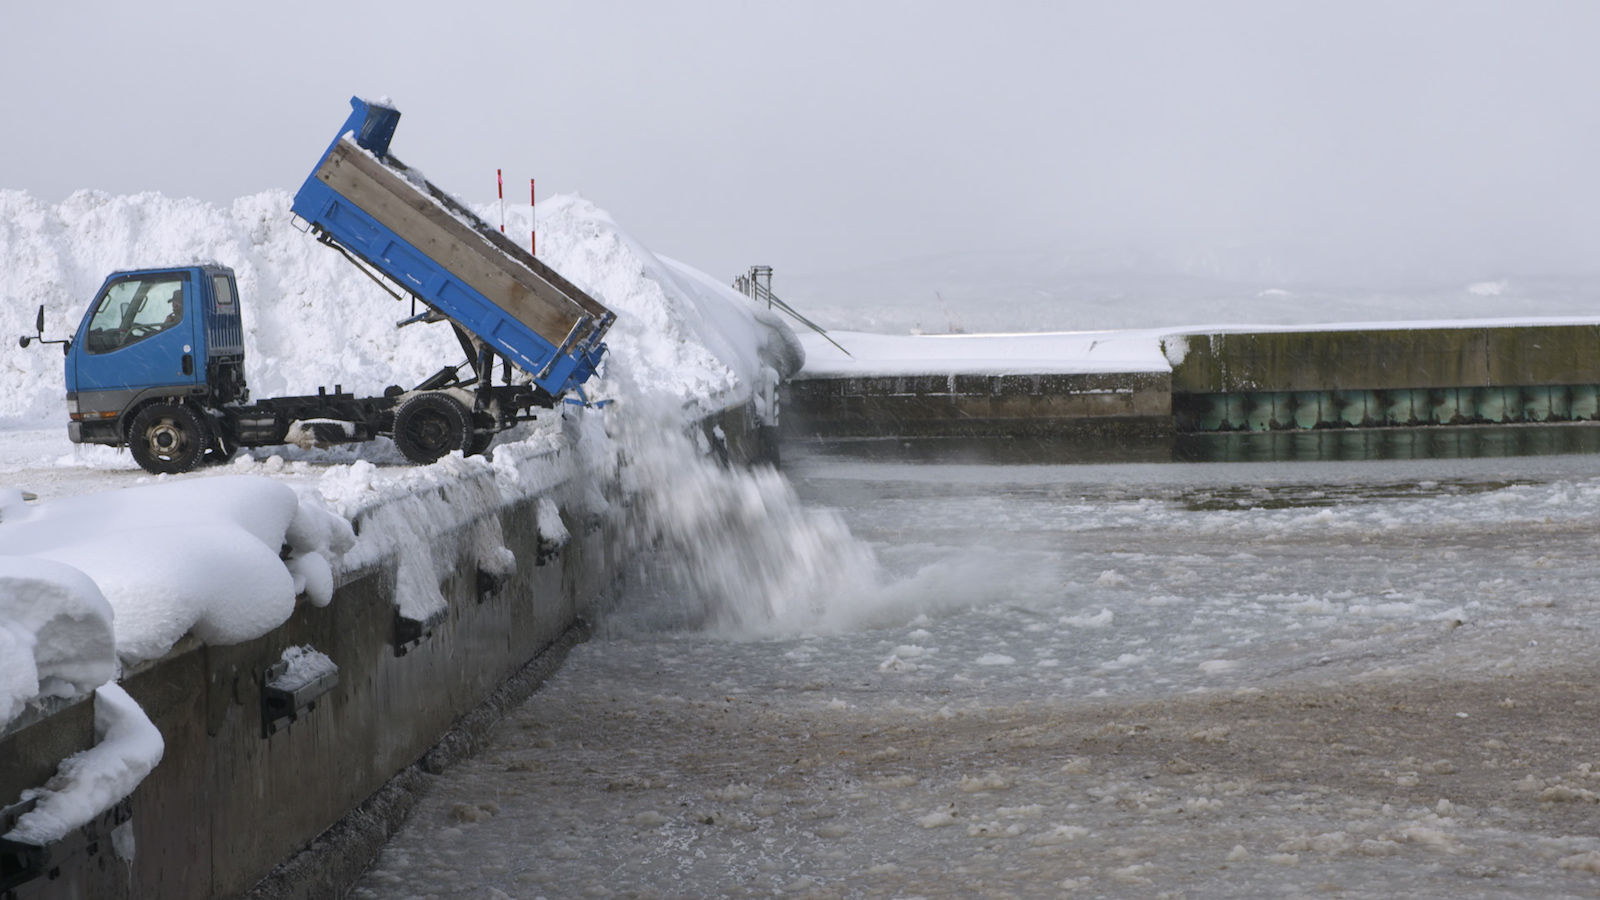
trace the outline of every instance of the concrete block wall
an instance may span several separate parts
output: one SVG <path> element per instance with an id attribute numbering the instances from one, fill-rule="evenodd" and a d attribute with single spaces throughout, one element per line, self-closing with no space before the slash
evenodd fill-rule
<path id="1" fill-rule="evenodd" d="M 1540 326 L 1338 330 L 1202 334 L 1188 335 L 1185 355 L 1172 371 L 1172 392 L 1182 394 L 1408 389 L 1589 384 L 1600 382 L 1600 324 Z"/>
<path id="2" fill-rule="evenodd" d="M 995 375 L 963 374 L 806 379 L 787 383 L 781 395 L 780 432 L 787 437 L 995 437 L 1033 435 L 1158 435 L 1171 432 L 1170 375 L 1161 373 Z"/>

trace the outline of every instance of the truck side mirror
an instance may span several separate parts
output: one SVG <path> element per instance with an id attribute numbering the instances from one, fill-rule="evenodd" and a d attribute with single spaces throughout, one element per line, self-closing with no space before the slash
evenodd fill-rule
<path id="1" fill-rule="evenodd" d="M 42 334 L 44 319 L 44 307 L 42 303 L 38 309 L 35 326 L 35 335 L 31 336 L 24 335 L 20 337 L 20 344 L 22 348 L 27 348 L 33 340 L 42 340 Z"/>
<path id="2" fill-rule="evenodd" d="M 59 343 L 63 345 L 63 356 L 70 354 L 71 338 L 59 340 L 48 340 L 43 337 L 44 307 L 41 303 L 36 316 L 35 328 L 36 334 L 31 336 L 25 335 L 20 337 L 19 342 L 21 347 L 26 348 L 35 340 L 45 344 L 54 343 Z"/>

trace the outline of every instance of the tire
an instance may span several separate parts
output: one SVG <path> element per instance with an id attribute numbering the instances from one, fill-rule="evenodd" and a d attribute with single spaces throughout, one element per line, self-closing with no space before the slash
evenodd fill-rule
<path id="1" fill-rule="evenodd" d="M 128 443 L 135 461 L 146 471 L 156 474 L 172 474 L 190 471 L 202 462 L 213 442 L 213 436 L 201 415 L 190 407 L 179 404 L 156 403 L 142 408 L 134 417 L 128 433 Z"/>
<path id="2" fill-rule="evenodd" d="M 413 463 L 421 465 L 430 464 L 454 451 L 465 451 L 472 446 L 474 436 L 470 411 L 464 405 L 448 394 L 430 392 L 418 394 L 402 402 L 395 412 L 393 439 L 403 455 Z"/>
<path id="3" fill-rule="evenodd" d="M 482 431 L 474 431 L 471 443 L 465 453 L 468 456 L 476 456 L 484 454 L 492 442 L 494 436 L 494 432 Z"/>

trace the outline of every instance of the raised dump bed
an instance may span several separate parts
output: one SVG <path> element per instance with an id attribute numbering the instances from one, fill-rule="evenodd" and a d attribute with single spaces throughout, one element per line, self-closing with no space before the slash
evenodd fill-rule
<path id="1" fill-rule="evenodd" d="M 604 351 L 602 340 L 616 316 L 592 297 L 543 264 L 387 151 L 401 113 L 389 106 L 352 98 L 352 114 L 293 200 L 292 209 L 321 238 L 372 267 L 432 309 L 418 318 L 429 320 L 448 319 L 530 375 L 536 384 L 555 397 L 576 389 L 592 374 Z"/>

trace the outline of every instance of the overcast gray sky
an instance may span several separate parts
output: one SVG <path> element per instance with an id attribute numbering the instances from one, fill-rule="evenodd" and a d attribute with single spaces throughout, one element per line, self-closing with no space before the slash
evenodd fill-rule
<path id="1" fill-rule="evenodd" d="M 350 94 L 391 96 L 404 115 L 393 150 L 444 188 L 471 201 L 493 197 L 495 167 L 505 168 L 516 199 L 535 175 L 543 193 L 581 191 L 654 249 L 727 278 L 757 261 L 790 273 L 815 273 L 946 251 L 1092 243 L 1270 248 L 1318 260 L 1382 260 L 1398 266 L 1484 272 L 1595 272 L 1600 229 L 1600 4 L 1519 2 L 857 3 L 682 2 L 151 2 L 8 3 L 0 38 L 0 184 L 56 202 L 77 188 L 190 195 L 217 202 L 270 187 L 294 190 L 345 115 Z"/>

